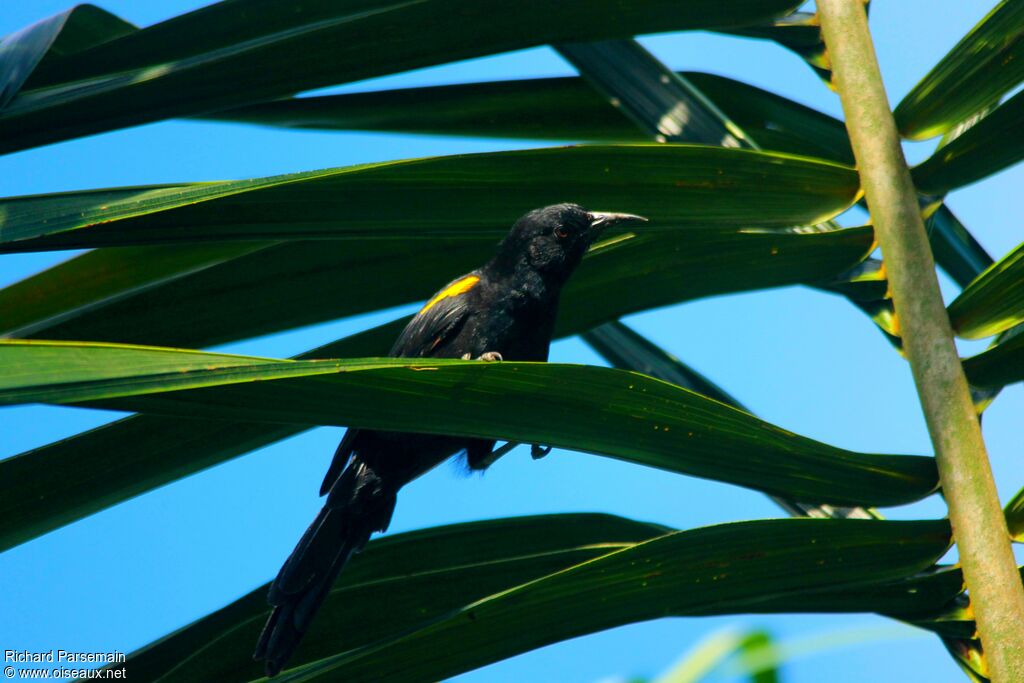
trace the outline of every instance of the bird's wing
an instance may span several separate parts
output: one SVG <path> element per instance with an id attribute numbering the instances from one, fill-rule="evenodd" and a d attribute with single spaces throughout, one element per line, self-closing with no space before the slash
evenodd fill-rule
<path id="1" fill-rule="evenodd" d="M 481 276 L 472 273 L 456 279 L 436 293 L 413 318 L 398 337 L 389 355 L 395 357 L 429 357 L 437 355 L 445 348 L 446 342 L 456 335 L 466 321 L 471 310 L 468 301 L 467 293 L 479 284 Z M 462 355 L 449 351 L 446 355 Z"/>
<path id="2" fill-rule="evenodd" d="M 450 282 L 431 298 L 407 325 L 397 339 L 389 355 L 393 357 L 431 357 L 446 347 L 447 342 L 455 336 L 465 322 L 471 309 L 467 304 L 465 294 L 478 284 L 481 276 L 471 273 Z M 346 467 L 352 455 L 358 448 L 359 430 L 349 428 L 339 445 L 321 486 L 320 495 L 328 493 Z"/>
<path id="3" fill-rule="evenodd" d="M 324 496 L 329 492 L 342 472 L 346 467 L 355 449 L 356 441 L 359 431 L 358 429 L 348 429 L 336 450 L 329 468 L 322 483 L 319 495 Z"/>

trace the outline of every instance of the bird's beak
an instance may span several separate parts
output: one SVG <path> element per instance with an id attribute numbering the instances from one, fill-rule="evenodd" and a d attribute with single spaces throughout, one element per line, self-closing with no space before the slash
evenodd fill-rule
<path id="1" fill-rule="evenodd" d="M 602 231 L 611 226 L 622 223 L 629 222 L 647 222 L 649 219 L 636 215 L 623 213 L 603 212 L 596 212 L 590 212 L 590 232 L 595 236 Z"/>

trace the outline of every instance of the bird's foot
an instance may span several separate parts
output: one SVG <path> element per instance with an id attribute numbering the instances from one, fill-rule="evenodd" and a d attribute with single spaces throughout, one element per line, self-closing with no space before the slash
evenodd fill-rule
<path id="1" fill-rule="evenodd" d="M 542 446 L 538 444 L 531 444 L 531 457 L 535 460 L 542 458 L 549 454 L 553 448 L 550 446 Z"/>
<path id="2" fill-rule="evenodd" d="M 503 361 L 503 356 L 498 352 L 494 351 L 490 351 L 482 354 L 475 359 L 479 361 L 490 362 L 498 362 Z M 469 353 L 465 353 L 461 358 L 463 360 L 471 360 L 473 356 Z"/>

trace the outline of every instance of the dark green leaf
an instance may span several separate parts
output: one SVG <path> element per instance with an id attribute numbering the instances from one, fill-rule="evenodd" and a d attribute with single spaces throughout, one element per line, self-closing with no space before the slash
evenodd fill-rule
<path id="1" fill-rule="evenodd" d="M 48 327 L 45 320 L 38 326 L 40 336 L 52 336 L 63 329 L 68 336 L 137 335 L 142 338 L 207 334 L 211 328 L 246 333 L 253 323 L 271 326 L 295 322 L 297 314 L 341 315 L 363 305 L 377 308 L 396 303 L 395 295 L 417 298 L 461 269 L 453 259 L 464 258 L 463 271 L 476 265 L 475 256 L 444 245 L 426 252 L 411 249 L 408 258 L 338 264 L 341 255 L 327 257 L 320 271 L 302 272 L 318 252 L 312 244 L 301 247 L 304 260 L 289 261 L 290 249 L 280 250 L 281 264 L 288 274 L 276 279 L 260 257 L 241 259 L 220 276 L 196 273 L 197 284 L 188 289 L 168 285 L 165 295 L 144 292 L 138 305 L 112 303 L 97 312 L 88 308 L 92 284 L 102 285 L 102 276 L 90 283 L 88 272 L 119 273 L 129 266 L 145 286 L 148 276 L 143 251 L 156 248 L 98 249 L 0 295 L 0 301 L 18 311 L 44 305 L 50 295 L 83 300 L 85 320 L 75 323 L 76 311 L 64 315 L 70 322 Z M 180 419 L 146 415 L 134 417 L 0 461 L 0 519 L 8 520 L 0 537 L 0 550 L 137 494 L 297 432 L 303 428 L 254 423 L 189 420 L 185 429 Z M 672 241 L 632 239 L 598 249 L 586 260 L 565 294 L 557 329 L 558 336 L 579 333 L 618 314 L 687 298 L 744 287 L 784 284 L 795 278 L 817 279 L 860 258 L 872 247 L 869 230 L 848 230 L 822 234 L 718 233 L 701 230 Z M 302 354 L 301 358 L 383 356 L 405 323 L 401 320 Z M 79 270 L 73 266 L 81 259 L 95 259 Z M 188 317 L 190 325 L 174 324 L 180 314 Z M 37 303 L 31 296 L 33 290 L 45 293 Z M 199 247 L 197 256 L 216 257 Z M 172 253 L 193 247 L 166 247 Z M 339 283 L 338 272 L 345 272 L 348 279 Z M 359 298 L 348 295 L 352 289 L 362 292 Z M 329 293 L 310 298 L 309 291 Z M 220 300 L 228 307 L 218 315 Z M 220 295 L 217 282 L 228 291 Z"/>
<path id="2" fill-rule="evenodd" d="M 751 607 L 751 612 L 769 614 L 802 612 L 811 613 L 834 613 L 868 611 L 888 616 L 938 632 L 943 629 L 951 602 L 959 600 L 965 588 L 961 569 L 954 567 L 934 566 L 926 571 L 898 581 L 877 585 L 822 592 L 788 598 L 770 599 Z"/>
<path id="3" fill-rule="evenodd" d="M 220 420 L 184 419 L 154 415 L 135 415 L 0 461 L 0 552 L 105 508 L 250 451 L 304 431 L 306 426 Z M 400 319 L 302 354 L 297 358 L 383 356 L 408 319 Z"/>
<path id="4" fill-rule="evenodd" d="M 662 141 L 698 143 L 727 147 L 760 149 L 757 140 L 734 121 L 706 94 L 689 80 L 665 67 L 656 57 L 634 40 L 614 40 L 588 43 L 564 44 L 555 46 L 559 53 L 572 64 L 589 83 L 641 130 L 653 138 Z M 876 297 L 869 299 L 862 298 L 865 288 L 840 274 L 833 282 L 818 285 L 841 292 L 875 321 L 893 344 L 899 349 L 901 342 L 890 322 L 893 318 L 892 304 L 884 287 Z M 810 230 L 830 231 L 839 227 L 832 221 L 826 224 L 815 226 Z M 845 141 L 845 131 L 839 132 Z M 837 282 L 843 287 L 833 287 Z"/>
<path id="5" fill-rule="evenodd" d="M 1005 510 L 1005 514 L 1009 530 L 1011 535 L 1016 542 L 1024 542 L 1024 489 L 1021 489 L 1006 506 Z"/>
<path id="6" fill-rule="evenodd" d="M 205 346 L 421 299 L 453 276 L 484 263 L 493 246 L 488 242 L 439 240 L 435 243 L 383 245 L 354 242 L 331 249 L 319 242 L 260 245 L 250 243 L 102 249 L 90 252 L 0 291 L 0 316 L 8 336 L 123 341 L 157 341 L 168 345 Z M 150 274 L 163 264 L 167 274 L 153 281 Z"/>
<path id="7" fill-rule="evenodd" d="M 738 401 L 705 377 L 625 325 L 616 321 L 595 328 L 583 334 L 583 339 L 613 367 L 642 373 L 691 390 L 725 404 L 750 413 Z M 828 505 L 815 505 L 804 502 L 780 499 L 776 497 L 773 501 L 793 516 L 804 516 L 820 518 L 833 517 L 880 518 L 877 512 L 856 508 L 838 508 Z"/>
<path id="8" fill-rule="evenodd" d="M 385 537 L 371 542 L 365 552 L 353 559 L 332 591 L 294 661 L 299 664 L 406 633 L 411 627 L 441 618 L 466 605 L 586 560 L 671 533 L 661 527 L 600 515 L 553 515 L 462 524 Z M 196 680 L 241 681 L 257 676 L 259 669 L 248 656 L 268 611 L 263 586 L 220 610 L 130 655 L 128 665 L 133 680 L 152 681 L 167 678 Z M 859 612 L 878 610 L 893 601 L 935 611 L 960 589 L 959 571 L 878 586 L 842 587 L 835 591 L 814 591 L 763 596 L 770 610 Z M 687 613 L 704 614 L 763 611 L 760 600 L 740 605 L 711 603 Z M 759 526 L 772 527 L 786 522 L 757 522 L 727 527 Z M 886 538 L 895 531 L 884 527 Z M 742 562 L 762 557 L 757 553 Z M 389 609 L 379 609 L 385 601 Z"/>
<path id="9" fill-rule="evenodd" d="M 69 260 L 39 274 L 0 290 L 0 307 L 5 335 L 16 337 L 29 336 L 38 330 L 47 330 L 83 315 L 95 315 L 96 311 L 122 300 L 164 287 L 179 279 L 197 276 L 205 270 L 273 245 L 269 243 L 224 243 L 220 244 L 156 246 L 93 250 Z"/>
<path id="10" fill-rule="evenodd" d="M 924 139 L 945 133 L 961 122 L 987 107 L 992 105 L 1024 79 L 1024 3 L 1020 0 L 1003 0 L 965 36 L 899 104 L 894 112 L 901 134 L 910 139 Z"/>
<path id="11" fill-rule="evenodd" d="M 259 0 L 217 3 L 49 63 L 32 78 L 34 89 L 21 92 L 0 114 L 0 151 L 5 152 L 170 117 L 194 115 L 294 94 L 300 91 L 457 60 L 556 42 L 593 40 L 662 31 L 727 27 L 754 23 L 787 13 L 800 3 L 795 0 L 695 0 L 682 6 L 671 0 L 529 0 L 513 4 L 491 0 L 362 0 L 340 4 L 331 0 L 311 0 L 300 5 Z"/>
<path id="12" fill-rule="evenodd" d="M 134 26 L 103 10 L 91 5 L 80 5 L 31 25 L 0 40 L 0 112 L 14 98 L 38 68 L 46 69 L 46 59 L 52 60 L 78 52 L 106 41 L 115 39 L 136 30 Z"/>
<path id="13" fill-rule="evenodd" d="M 619 141 L 648 139 L 641 131 L 578 77 L 489 82 L 288 99 L 262 103 L 211 115 L 215 119 L 300 128 L 375 130 L 436 134 L 578 141 Z M 822 157 L 852 165 L 853 161 L 848 139 L 842 122 L 780 96 L 725 77 L 696 72 L 684 72 L 680 75 L 691 81 L 764 149 Z M 571 108 L 573 116 L 564 115 Z"/>
<path id="14" fill-rule="evenodd" d="M 996 335 L 1024 321 L 1024 243 L 986 270 L 961 292 L 949 306 L 950 319 L 957 334 L 962 337 L 974 339 Z"/>
<path id="15" fill-rule="evenodd" d="M 321 680 L 385 680 L 397 682 L 441 679 L 550 643 L 633 622 L 675 615 L 744 612 L 765 599 L 796 599 L 810 592 L 895 579 L 931 565 L 947 548 L 949 530 L 946 522 L 889 522 L 854 520 L 774 520 L 723 525 L 661 536 L 474 602 L 412 632 L 294 669 L 282 675 L 282 682 Z"/>
<path id="16" fill-rule="evenodd" d="M 856 505 L 897 504 L 925 497 L 938 487 L 934 461 L 930 457 L 870 455 L 838 449 L 782 430 L 744 413 L 684 389 L 634 373 L 595 367 L 538 363 L 488 363 L 438 360 L 378 359 L 287 361 L 169 349 L 90 343 L 15 341 L 0 341 L 0 405 L 30 402 L 71 403 L 168 415 L 298 424 L 327 424 L 512 440 L 587 451 L 677 472 L 734 483 L 797 499 Z"/>
<path id="17" fill-rule="evenodd" d="M 767 24 L 731 30 L 726 32 L 742 36 L 771 40 L 792 51 L 805 60 L 824 82 L 830 83 L 832 75 L 831 66 L 821 32 L 817 14 L 809 12 L 796 12 L 788 16 Z"/>
<path id="18" fill-rule="evenodd" d="M 464 524 L 390 536 L 371 542 L 364 553 L 355 558 L 338 581 L 293 662 L 300 664 L 330 655 L 341 649 L 364 646 L 378 640 L 400 636 L 416 624 L 426 623 L 478 600 L 587 559 L 659 536 L 671 530 L 601 515 L 555 515 Z M 133 680 L 153 681 L 165 676 L 195 680 L 242 681 L 259 675 L 248 654 L 268 613 L 263 586 L 216 612 L 130 655 L 128 664 Z M 915 577 L 888 584 L 772 596 L 748 604 L 723 606 L 713 603 L 688 613 L 700 615 L 746 611 L 766 613 L 791 611 L 834 612 L 900 611 L 904 618 L 924 619 L 936 613 L 963 588 L 959 570 L 944 570 L 933 574 Z M 379 609 L 386 598 L 388 610 Z"/>
<path id="19" fill-rule="evenodd" d="M 735 408 L 749 412 L 741 403 L 706 377 L 620 322 L 615 321 L 595 328 L 584 333 L 581 337 L 613 367 L 641 373 L 685 388 Z"/>
<path id="20" fill-rule="evenodd" d="M 913 169 L 913 178 L 918 191 L 934 195 L 940 195 L 958 187 L 975 182 L 1019 162 L 1024 155 L 1024 91 L 1011 98 L 949 143 L 939 148 L 933 156 Z"/>
<path id="21" fill-rule="evenodd" d="M 371 542 L 364 553 L 355 557 L 332 591 L 295 658 L 295 665 L 329 656 L 342 647 L 358 647 L 406 632 L 411 625 L 425 623 L 470 603 L 587 559 L 662 535 L 671 530 L 603 515 L 553 515 L 470 523 L 384 537 Z M 189 680 L 245 681 L 258 676 L 260 670 L 248 655 L 268 614 L 266 584 L 221 609 L 130 655 L 128 664 L 134 680 L 151 681 L 188 675 Z M 777 596 L 731 610 L 763 613 L 806 612 L 886 612 L 929 629 L 972 630 L 973 621 L 928 621 L 936 618 L 951 619 L 941 611 L 962 589 L 962 573 L 957 569 L 945 569 L 887 584 Z M 705 616 L 722 612 L 721 606 L 714 605 L 691 613 Z M 386 600 L 388 610 L 379 609 Z"/>
<path id="22" fill-rule="evenodd" d="M 709 74 L 687 72 L 686 77 L 719 107 L 735 123 L 756 141 L 760 148 L 826 158 L 838 162 L 853 165 L 854 160 L 845 126 L 842 121 L 788 99 L 737 81 Z"/>
<path id="23" fill-rule="evenodd" d="M 966 287 L 976 277 L 993 263 L 993 259 L 945 204 L 941 204 L 932 212 L 926 210 L 929 238 L 937 263 L 961 288 Z"/>
<path id="24" fill-rule="evenodd" d="M 570 63 L 589 84 L 651 139 L 660 142 L 693 143 L 735 148 L 753 147 L 738 128 L 690 82 L 664 65 L 635 39 L 579 43 L 564 43 L 553 46 L 560 56 Z"/>
<path id="25" fill-rule="evenodd" d="M 436 618 L 475 600 L 670 531 L 661 527 L 605 515 L 563 514 L 467 523 L 387 536 L 373 541 L 350 562 L 329 595 L 293 660 L 299 664 L 335 654 L 342 647 L 359 647 Z M 199 681 L 246 681 L 260 676 L 263 667 L 251 659 L 251 650 L 269 613 L 265 584 L 238 600 L 129 656 L 130 680 L 155 681 L 166 675 L 169 679 Z"/>
<path id="26" fill-rule="evenodd" d="M 420 300 L 447 281 L 486 262 L 493 252 L 493 240 L 437 240 L 429 242 L 299 242 L 272 246 L 226 262 L 198 268 L 192 266 L 221 258 L 204 250 L 153 252 L 106 250 L 68 262 L 0 292 L 0 319 L 6 335 L 59 339 L 82 339 L 201 347 Z M 782 231 L 720 231 L 694 227 L 648 236 L 614 238 L 593 249 L 569 284 L 560 311 L 560 334 L 577 333 L 627 313 L 708 295 L 828 279 L 859 262 L 872 247 L 873 237 L 869 228 L 811 234 Z M 147 265 L 165 258 L 171 260 L 181 259 L 183 276 L 152 283 Z M 118 291 L 87 280 L 92 271 L 115 272 L 124 263 L 132 263 Z"/>
<path id="27" fill-rule="evenodd" d="M 454 237 L 496 240 L 527 209 L 571 199 L 588 207 L 641 212 L 653 222 L 648 230 L 665 230 L 677 225 L 778 227 L 820 222 L 848 208 L 859 195 L 858 177 L 852 168 L 826 161 L 780 154 L 690 145 L 588 146 L 463 155 L 381 163 L 249 180 L 153 187 L 121 188 L 16 198 L 0 201 L 0 234 L 6 251 L 26 251 L 175 242 L 308 238 L 409 240 Z"/>
<path id="28" fill-rule="evenodd" d="M 305 430 L 303 426 L 212 420 L 187 420 L 147 415 L 130 417 L 0 461 L 0 469 L 5 477 L 0 487 L 6 494 L 0 504 L 5 514 L 0 525 L 0 552 L 142 493 Z"/>
<path id="29" fill-rule="evenodd" d="M 1024 380 L 1024 333 L 1006 337 L 983 352 L 963 360 L 964 370 L 971 385 L 983 388 L 997 389 L 1009 384 Z"/>

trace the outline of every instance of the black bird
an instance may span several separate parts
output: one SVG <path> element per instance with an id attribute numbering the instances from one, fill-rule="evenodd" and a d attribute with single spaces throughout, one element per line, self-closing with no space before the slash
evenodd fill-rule
<path id="1" fill-rule="evenodd" d="M 482 267 L 451 282 L 434 295 L 405 327 L 388 355 L 395 357 L 426 357 L 489 360 L 547 361 L 560 292 L 596 236 L 606 227 L 621 222 L 647 220 L 634 215 L 588 211 L 575 204 L 558 204 L 529 212 L 518 220 L 498 247 L 496 255 Z M 373 532 L 387 530 L 400 488 L 460 451 L 465 451 L 469 468 L 482 469 L 489 465 L 494 440 L 352 429 L 342 439 L 319 492 L 327 497 L 325 505 L 292 551 L 269 590 L 268 602 L 274 608 L 259 639 L 253 658 L 264 661 L 268 677 L 278 673 L 292 654 L 349 557 L 364 547 Z"/>

